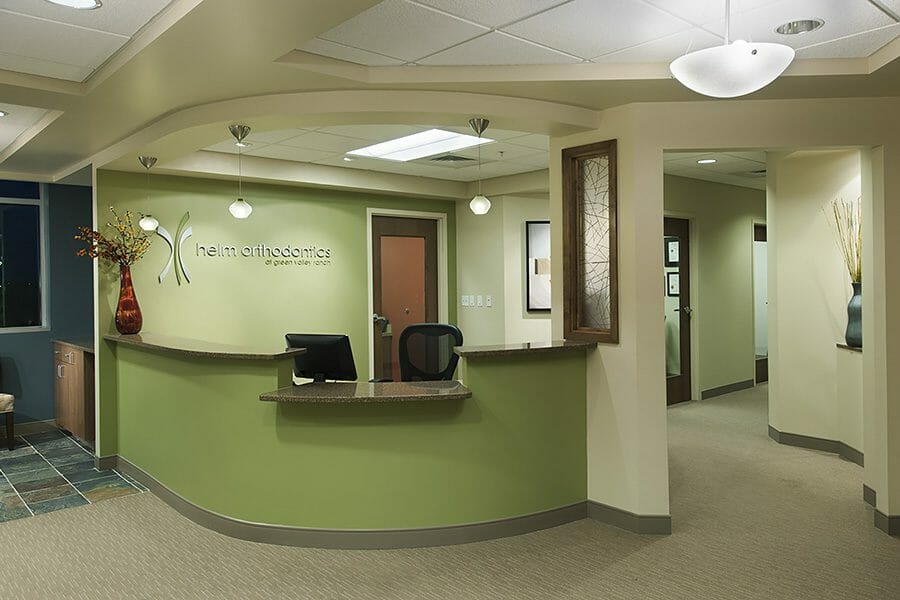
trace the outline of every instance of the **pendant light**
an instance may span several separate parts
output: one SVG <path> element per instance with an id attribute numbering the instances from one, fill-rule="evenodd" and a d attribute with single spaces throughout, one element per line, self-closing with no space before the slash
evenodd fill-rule
<path id="1" fill-rule="evenodd" d="M 756 91 L 768 85 L 785 71 L 795 56 L 794 49 L 786 45 L 774 43 L 749 43 L 743 40 L 730 41 L 730 0 L 725 0 L 725 36 L 723 45 L 697 51 L 681 56 L 670 64 L 670 71 L 677 80 L 690 89 L 704 95 L 719 98 L 728 98 L 742 96 Z"/>
<path id="2" fill-rule="evenodd" d="M 235 139 L 238 150 L 238 172 L 239 190 L 237 199 L 229 206 L 229 211 L 236 219 L 245 219 L 251 215 L 253 207 L 242 198 L 242 150 L 245 146 L 244 140 L 249 134 L 251 130 L 249 126 L 245 125 L 231 125 L 227 128 Z"/>
<path id="3" fill-rule="evenodd" d="M 482 194 L 481 156 L 481 143 L 479 143 L 477 148 L 478 154 L 478 192 L 469 203 L 470 210 L 476 215 L 483 215 L 488 213 L 491 207 L 491 203 L 489 199 Z M 490 121 L 483 118 L 471 118 L 468 123 L 475 133 L 480 138 L 489 125 Z"/>
<path id="4" fill-rule="evenodd" d="M 149 202 L 149 173 L 151 168 L 158 162 L 156 157 L 142 155 L 138 157 L 140 163 L 145 169 L 146 173 L 145 196 L 145 202 Z M 141 229 L 148 232 L 155 232 L 159 227 L 159 221 L 150 214 L 143 215 L 138 223 Z"/>

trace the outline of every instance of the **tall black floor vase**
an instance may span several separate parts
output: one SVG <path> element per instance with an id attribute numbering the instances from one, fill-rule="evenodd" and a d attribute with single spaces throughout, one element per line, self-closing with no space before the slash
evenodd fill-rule
<path id="1" fill-rule="evenodd" d="M 848 316 L 847 328 L 845 335 L 846 344 L 851 347 L 858 348 L 862 348 L 862 326 L 861 317 L 862 311 L 861 286 L 861 282 L 852 282 L 853 294 L 849 302 L 847 310 Z"/>

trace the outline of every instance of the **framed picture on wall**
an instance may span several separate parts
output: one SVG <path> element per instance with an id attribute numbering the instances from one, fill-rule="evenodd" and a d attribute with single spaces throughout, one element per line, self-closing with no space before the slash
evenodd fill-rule
<path id="1" fill-rule="evenodd" d="M 678 266 L 680 250 L 679 245 L 680 241 L 678 237 L 670 236 L 664 237 L 664 266 L 669 267 Z"/>
<path id="2" fill-rule="evenodd" d="M 526 254 L 526 306 L 528 312 L 549 312 L 551 308 L 550 242 L 550 221 L 526 221 L 525 226 Z"/>
<path id="3" fill-rule="evenodd" d="M 666 273 L 666 292 L 667 296 L 674 297 L 680 296 L 680 278 L 679 273 L 675 272 Z"/>

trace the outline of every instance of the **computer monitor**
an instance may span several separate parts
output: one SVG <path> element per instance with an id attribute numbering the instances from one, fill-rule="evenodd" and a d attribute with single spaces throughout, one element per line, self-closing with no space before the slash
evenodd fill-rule
<path id="1" fill-rule="evenodd" d="M 295 357 L 295 376 L 312 379 L 316 382 L 323 382 L 327 379 L 353 381 L 357 380 L 357 374 L 351 348 L 349 336 L 340 334 L 286 334 L 285 338 L 289 348 L 305 348 L 307 352 Z"/>

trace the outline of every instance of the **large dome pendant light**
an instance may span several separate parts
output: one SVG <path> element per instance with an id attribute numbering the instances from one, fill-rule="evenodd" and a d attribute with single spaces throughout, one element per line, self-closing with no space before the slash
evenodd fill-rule
<path id="1" fill-rule="evenodd" d="M 477 148 L 478 154 L 478 192 L 469 203 L 470 210 L 476 215 L 483 215 L 488 213 L 491 207 L 491 203 L 489 199 L 482 194 L 481 154 L 481 143 L 479 143 Z M 468 121 L 470 126 L 480 139 L 489 125 L 490 120 L 482 118 L 473 118 Z"/>
<path id="2" fill-rule="evenodd" d="M 249 134 L 251 130 L 249 126 L 245 125 L 231 125 L 227 128 L 235 139 L 238 147 L 238 174 L 239 190 L 237 199 L 229 206 L 229 211 L 236 219 L 245 219 L 251 215 L 253 207 L 243 199 L 242 190 L 242 150 L 244 146 L 244 140 Z"/>
<path id="3" fill-rule="evenodd" d="M 691 90 L 710 97 L 727 98 L 742 96 L 756 91 L 770 84 L 786 70 L 795 56 L 794 49 L 786 45 L 774 43 L 751 43 L 741 40 L 730 42 L 730 0 L 725 0 L 725 34 L 724 45 L 705 49 L 683 55 L 670 64 L 670 71 L 677 80 Z"/>
<path id="4" fill-rule="evenodd" d="M 145 168 L 146 174 L 145 197 L 145 202 L 149 202 L 149 185 L 150 169 L 157 163 L 157 158 L 152 156 L 140 155 L 138 159 L 141 165 Z M 159 226 L 159 221 L 150 214 L 143 215 L 138 223 L 139 227 L 143 230 L 149 232 L 154 232 L 158 230 Z"/>

